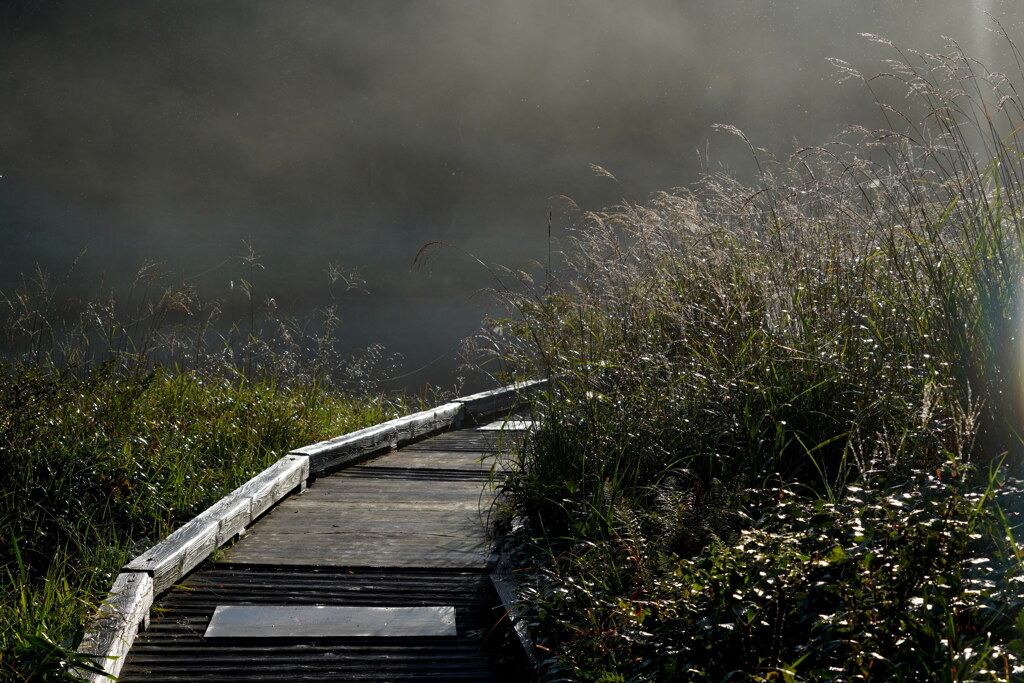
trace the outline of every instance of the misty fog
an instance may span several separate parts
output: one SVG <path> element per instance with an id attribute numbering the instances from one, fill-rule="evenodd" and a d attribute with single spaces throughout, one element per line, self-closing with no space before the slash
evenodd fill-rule
<path id="1" fill-rule="evenodd" d="M 453 372 L 452 349 L 485 314 L 485 299 L 473 293 L 491 283 L 487 271 L 456 249 L 437 254 L 425 269 L 410 268 L 421 245 L 442 239 L 487 261 L 520 268 L 546 255 L 548 213 L 554 211 L 554 237 L 563 237 L 572 220 L 562 195 L 589 210 L 695 182 L 704 168 L 750 172 L 750 155 L 735 139 L 712 130 L 713 123 L 736 124 L 759 146 L 781 153 L 826 140 L 850 123 L 876 120 L 869 96 L 853 83 L 838 85 L 827 57 L 839 57 L 873 73 L 890 52 L 857 34 L 876 33 L 918 50 L 943 51 L 947 34 L 972 54 L 1015 77 L 1005 46 L 988 29 L 987 11 L 1019 38 L 1024 17 L 1016 0 L 651 0 L 643 2 L 520 0 L 511 2 L 397 0 L 356 3 L 268 0 L 21 1 L 0 8 L 0 290 L 9 291 L 35 263 L 61 275 L 80 251 L 87 250 L 72 278 L 78 287 L 124 284 L 145 260 L 165 262 L 174 272 L 219 292 L 238 268 L 227 260 L 248 240 L 263 256 L 262 290 L 296 312 L 308 310 L 324 297 L 328 262 L 360 268 L 369 293 L 343 299 L 343 344 L 354 347 L 377 341 L 405 357 L 403 373 L 443 358 L 403 382 L 444 381 Z M 612 172 L 619 182 L 594 174 L 592 164 Z"/>

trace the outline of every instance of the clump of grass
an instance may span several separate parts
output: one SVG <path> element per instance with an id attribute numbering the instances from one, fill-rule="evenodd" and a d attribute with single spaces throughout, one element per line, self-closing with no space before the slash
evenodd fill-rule
<path id="1" fill-rule="evenodd" d="M 0 679 L 41 680 L 64 677 L 87 614 L 103 599 L 119 566 L 293 448 L 393 418 L 406 410 L 406 400 L 376 390 L 372 372 L 382 353 L 376 347 L 357 359 L 339 358 L 333 347 L 338 321 L 335 309 L 323 310 L 314 321 L 285 321 L 269 303 L 254 304 L 250 319 L 226 327 L 216 321 L 221 302 L 203 298 L 189 286 L 172 283 L 153 266 L 146 266 L 127 302 L 112 296 L 57 305 L 64 300 L 39 272 L 22 289 L 0 300 L 6 315 L 7 360 L 0 363 L 0 586 Z M 250 298 L 255 285 L 244 282 Z"/>
<path id="2" fill-rule="evenodd" d="M 776 677 L 975 680 L 1020 674 L 1021 559 L 1000 492 L 1020 487 L 1022 381 L 1019 297 L 1024 261 L 1023 106 L 1008 78 L 988 72 L 953 45 L 949 55 L 920 54 L 895 50 L 885 75 L 869 79 L 842 61 L 836 67 L 876 94 L 882 81 L 893 81 L 910 95 L 902 109 L 878 101 L 891 126 L 883 131 L 853 127 L 838 141 L 778 160 L 755 148 L 739 130 L 723 127 L 749 144 L 761 175 L 751 188 L 724 174 L 708 176 L 699 186 L 583 217 L 557 284 L 500 293 L 514 314 L 487 341 L 507 372 L 550 375 L 554 386 L 534 406 L 545 426 L 531 440 L 506 488 L 513 510 L 527 518 L 536 569 L 527 593 L 552 678 L 724 679 L 744 675 L 756 681 Z M 977 580 L 996 582 L 977 594 Z"/>

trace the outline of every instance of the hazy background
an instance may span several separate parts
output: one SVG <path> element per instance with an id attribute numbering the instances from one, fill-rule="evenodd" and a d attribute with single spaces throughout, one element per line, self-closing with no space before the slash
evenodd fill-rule
<path id="1" fill-rule="evenodd" d="M 986 29 L 985 10 L 999 18 L 1016 38 L 1022 34 L 1019 0 L 654 0 L 643 2 L 520 0 L 513 2 L 457 1 L 149 0 L 6 0 L 0 8 L 0 290 L 9 291 L 36 262 L 59 276 L 83 248 L 88 250 L 72 276 L 73 287 L 121 286 L 148 260 L 165 262 L 171 270 L 218 294 L 244 271 L 231 258 L 247 239 L 264 257 L 258 292 L 301 314 L 324 302 L 328 262 L 360 268 L 370 294 L 343 298 L 343 345 L 356 348 L 377 340 L 405 357 L 404 373 L 443 359 L 397 383 L 450 382 L 453 348 L 485 314 L 483 299 L 472 294 L 490 283 L 486 271 L 455 250 L 439 254 L 428 269 L 410 270 L 421 245 L 443 239 L 489 261 L 519 267 L 546 257 L 548 212 L 554 209 L 556 239 L 569 223 L 560 194 L 590 209 L 695 182 L 703 163 L 746 171 L 750 160 L 737 141 L 710 129 L 717 122 L 739 125 L 759 145 L 780 152 L 823 141 L 851 122 L 871 121 L 870 101 L 858 86 L 837 84 L 826 57 L 840 57 L 874 73 L 889 54 L 856 34 L 878 33 L 920 50 L 944 50 L 943 34 L 956 37 L 973 55 L 1004 68 L 1006 51 Z M 593 174 L 591 163 L 615 173 L 618 183 Z"/>

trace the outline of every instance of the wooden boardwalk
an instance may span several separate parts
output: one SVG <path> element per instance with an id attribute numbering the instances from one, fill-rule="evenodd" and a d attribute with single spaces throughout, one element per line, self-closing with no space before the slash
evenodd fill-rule
<path id="1" fill-rule="evenodd" d="M 439 435 L 320 480 L 301 495 L 286 500 L 227 553 L 227 561 L 239 564 L 262 565 L 299 565 L 355 567 L 486 569 L 492 553 L 487 521 L 491 503 L 489 479 L 501 431 L 472 429 Z"/>
<path id="2" fill-rule="evenodd" d="M 528 675 L 506 644 L 509 629 L 488 574 L 496 561 L 489 519 L 495 480 L 501 478 L 501 458 L 517 440 L 516 433 L 491 426 L 440 433 L 374 459 L 314 480 L 304 492 L 285 499 L 255 524 L 238 542 L 215 555 L 154 602 L 150 627 L 137 636 L 120 675 L 123 681 L 335 680 L 522 680 Z M 348 623 L 328 624 L 327 632 L 297 637 L 281 626 L 255 636 L 207 637 L 207 628 L 216 609 L 239 605 L 262 606 L 304 614 L 303 606 L 419 608 L 426 622 L 446 608 L 454 608 L 454 635 L 389 634 L 386 629 L 372 636 L 345 633 Z"/>

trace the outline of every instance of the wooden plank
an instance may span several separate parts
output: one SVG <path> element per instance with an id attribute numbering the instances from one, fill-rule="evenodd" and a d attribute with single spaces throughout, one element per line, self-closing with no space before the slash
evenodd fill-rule
<path id="1" fill-rule="evenodd" d="M 453 469 L 471 471 L 488 471 L 494 461 L 494 456 L 464 451 L 417 451 L 401 450 L 374 459 L 360 465 L 356 469 L 397 468 L 420 469 Z"/>
<path id="2" fill-rule="evenodd" d="M 308 458 L 290 454 L 285 456 L 237 489 L 238 495 L 250 497 L 251 501 L 251 516 L 250 523 L 308 479 L 310 475 L 310 464 Z"/>
<path id="3" fill-rule="evenodd" d="M 300 456 L 285 456 L 245 484 L 177 530 L 126 565 L 124 570 L 149 573 L 153 577 L 154 591 L 158 594 L 167 589 L 207 557 L 219 545 L 240 531 L 260 514 L 305 480 L 308 473 L 308 459 Z"/>
<path id="4" fill-rule="evenodd" d="M 482 392 L 454 400 L 466 407 L 467 416 L 476 419 L 498 412 L 510 410 L 523 401 L 525 396 L 532 392 L 545 388 L 548 383 L 548 379 L 540 379 L 510 385 L 493 390 Z"/>
<path id="5" fill-rule="evenodd" d="M 79 650 L 83 654 L 96 658 L 96 664 L 102 668 L 105 674 L 77 670 L 72 673 L 91 683 L 111 680 L 119 675 L 127 654 L 133 643 L 140 627 L 148 624 L 149 612 L 154 600 L 154 585 L 151 577 L 144 573 L 129 572 L 118 574 L 111 591 L 87 630 Z"/>
<path id="6" fill-rule="evenodd" d="M 393 506 L 406 507 L 420 505 L 427 509 L 444 509 L 447 505 L 452 511 L 466 509 L 479 511 L 488 509 L 492 498 L 481 493 L 470 499 L 464 495 L 444 491 L 426 492 L 419 498 L 405 496 L 389 495 L 385 492 L 370 490 L 354 490 L 340 494 L 337 502 L 312 500 L 295 501 L 294 505 L 300 510 L 314 510 L 322 505 L 326 511 L 336 504 L 339 511 L 350 507 L 354 504 L 370 506 L 365 509 L 394 509 Z"/>
<path id="7" fill-rule="evenodd" d="M 236 564 L 303 566 L 323 566 L 353 568 L 426 568 L 483 569 L 492 566 L 492 552 L 489 543 L 475 543 L 450 537 L 439 537 L 437 543 L 410 544 L 398 542 L 384 542 L 376 535 L 340 534 L 322 534 L 298 543 L 291 535 L 268 535 L 261 540 L 258 548 L 239 544 L 233 547 L 225 561 Z"/>
<path id="8" fill-rule="evenodd" d="M 373 479 L 386 479 L 416 482 L 423 486 L 429 486 L 433 483 L 441 483 L 457 481 L 475 482 L 481 486 L 488 485 L 492 479 L 496 482 L 505 480 L 507 474 L 506 470 L 475 469 L 407 468 L 397 468 L 380 467 L 369 470 L 347 470 L 347 476 L 354 479 L 367 481 Z"/>
<path id="9" fill-rule="evenodd" d="M 486 480 L 474 478 L 456 478 L 434 481 L 425 486 L 422 482 L 415 479 L 384 477 L 334 477 L 318 480 L 314 486 L 307 490 L 305 500 L 363 492 L 374 492 L 393 495 L 406 495 L 411 497 L 428 496 L 439 493 L 475 497 L 486 487 Z"/>
<path id="10" fill-rule="evenodd" d="M 404 508 L 389 508 L 384 515 L 378 510 L 368 510 L 362 505 L 345 507 L 331 506 L 324 508 L 293 508 L 289 514 L 273 514 L 261 521 L 258 529 L 273 529 L 285 526 L 298 526 L 304 524 L 307 529 L 325 525 L 367 522 L 421 522 L 425 524 L 439 522 L 458 524 L 473 522 L 479 526 L 484 518 L 479 510 L 468 506 L 462 508 L 440 507 L 420 509 L 410 506 Z"/>
<path id="11" fill-rule="evenodd" d="M 428 557 L 439 558 L 475 556 L 491 552 L 487 538 L 470 538 L 458 533 L 422 534 L 418 542 L 410 542 L 405 531 L 389 532 L 343 532 L 335 534 L 317 534 L 304 539 L 288 534 L 266 534 L 257 551 L 253 549 L 249 554 L 241 554 L 229 561 L 234 563 L 267 564 L 264 560 L 267 556 L 284 554 L 293 559 L 282 562 L 303 565 L 313 559 L 317 565 L 340 567 L 370 567 L 393 566 L 431 568 L 438 566 L 432 561 L 426 561 Z M 405 558 L 396 565 L 386 564 L 388 556 Z"/>
<path id="12" fill-rule="evenodd" d="M 450 520 L 439 517 L 424 520 L 408 519 L 399 521 L 389 517 L 383 520 L 360 520 L 338 519 L 329 524 L 321 520 L 311 519 L 307 522 L 294 518 L 272 524 L 261 524 L 258 533 L 282 535 L 289 534 L 309 534 L 311 538 L 324 534 L 346 533 L 367 535 L 393 533 L 403 533 L 411 536 L 454 535 L 470 536 L 480 534 L 483 528 L 481 520 L 462 519 Z M 309 533 L 310 524 L 321 523 L 314 534 Z"/>
<path id="13" fill-rule="evenodd" d="M 219 520 L 211 518 L 195 518 L 124 566 L 125 571 L 145 572 L 153 577 L 154 591 L 159 594 L 175 583 L 188 571 L 208 556 L 215 549 L 219 527 Z"/>
<path id="14" fill-rule="evenodd" d="M 382 466 L 378 469 L 361 467 L 317 480 L 314 488 L 334 490 L 344 488 L 360 488 L 371 485 L 377 485 L 395 488 L 408 487 L 414 490 L 422 490 L 424 486 L 416 481 L 416 476 L 429 475 L 428 468 L 421 468 L 420 472 L 410 472 L 408 477 L 401 477 L 401 468 L 389 468 Z M 484 477 L 468 477 L 463 474 L 472 470 L 455 470 L 450 477 L 445 478 L 443 468 L 433 468 L 437 470 L 435 477 L 437 486 L 482 486 Z"/>
<path id="15" fill-rule="evenodd" d="M 361 430 L 294 450 L 292 454 L 309 456 L 312 475 L 319 477 L 330 471 L 359 461 L 371 455 L 396 448 L 424 435 L 443 430 L 453 425 L 463 408 L 461 403 L 453 402 L 436 408 L 386 422 L 379 425 Z"/>
<path id="16" fill-rule="evenodd" d="M 410 511 L 421 510 L 425 512 L 436 511 L 449 512 L 453 514 L 459 512 L 471 512 L 479 514 L 481 509 L 480 503 L 476 501 L 419 501 L 405 500 L 383 501 L 348 501 L 341 500 L 321 506 L 311 505 L 306 509 L 321 512 L 325 515 L 341 516 L 353 511 L 363 510 L 381 514 L 385 514 L 389 511 L 410 510 Z"/>
<path id="17" fill-rule="evenodd" d="M 311 506 L 292 507 L 288 510 L 283 510 L 267 517 L 249 532 L 254 532 L 258 529 L 275 528 L 279 525 L 297 525 L 308 519 L 307 529 L 314 529 L 320 524 L 332 525 L 345 522 L 368 521 L 394 522 L 415 521 L 431 522 L 449 520 L 453 523 L 462 523 L 468 520 L 480 521 L 485 518 L 487 510 L 481 510 L 478 506 L 468 505 L 444 505 L 422 506 L 418 508 L 413 505 L 397 505 L 374 509 L 368 509 L 364 504 L 352 505 L 339 505 Z"/>
<path id="18" fill-rule="evenodd" d="M 405 451 L 441 451 L 469 453 L 476 453 L 477 457 L 484 458 L 518 447 L 521 441 L 517 433 L 506 433 L 491 431 L 467 430 L 441 433 L 406 446 Z"/>
<path id="19" fill-rule="evenodd" d="M 402 530 L 380 531 L 349 531 L 341 529 L 322 529 L 304 534 L 305 538 L 299 538 L 299 534 L 266 532 L 261 530 L 252 532 L 253 542 L 234 546 L 240 553 L 249 549 L 275 546 L 290 547 L 298 551 L 308 548 L 312 552 L 325 545 L 343 548 L 346 555 L 372 555 L 386 548 L 430 549 L 449 548 L 481 548 L 490 540 L 481 530 L 471 533 L 463 533 L 460 529 L 411 535 Z"/>
<path id="20" fill-rule="evenodd" d="M 320 505 L 329 506 L 338 503 L 344 504 L 355 503 L 365 504 L 404 503 L 439 504 L 447 503 L 455 505 L 462 503 L 470 504 L 476 503 L 477 509 L 486 509 L 495 494 L 484 490 L 482 486 L 478 486 L 475 491 L 443 489 L 424 491 L 418 496 L 412 495 L 408 490 L 390 489 L 382 487 L 350 488 L 333 491 L 320 492 L 320 496 L 295 502 L 293 505 L 300 509 L 314 509 Z"/>
<path id="21" fill-rule="evenodd" d="M 492 584 L 507 614 L 522 652 L 533 671 L 538 671 L 538 662 L 535 651 L 535 646 L 532 640 L 525 620 L 518 607 L 519 602 L 516 592 L 516 585 L 504 560 L 504 556 L 500 556 L 494 571 L 490 573 Z"/>
<path id="22" fill-rule="evenodd" d="M 303 552 L 296 552 L 297 545 L 292 538 L 276 537 L 256 550 L 234 552 L 227 561 L 233 565 L 246 564 L 268 566 L 272 565 L 337 567 L 346 568 L 452 568 L 475 569 L 483 566 L 485 558 L 491 553 L 491 549 L 481 544 L 445 545 L 438 544 L 432 547 L 389 544 L 380 544 L 368 552 L 363 548 L 352 548 L 352 542 L 364 540 L 356 536 L 340 536 L 317 539 L 317 545 L 305 548 Z"/>

